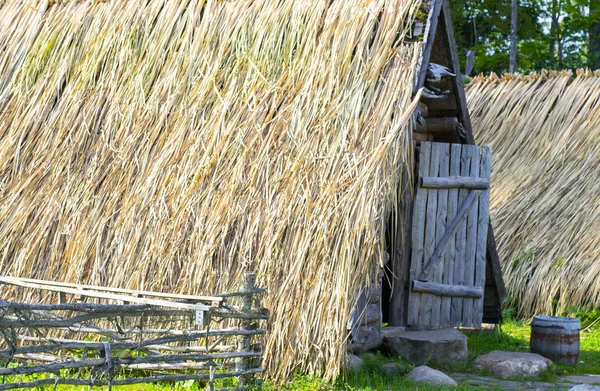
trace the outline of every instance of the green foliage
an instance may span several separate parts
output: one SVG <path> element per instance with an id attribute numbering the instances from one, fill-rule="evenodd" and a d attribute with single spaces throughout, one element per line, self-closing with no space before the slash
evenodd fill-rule
<path id="1" fill-rule="evenodd" d="M 558 316 L 574 317 L 578 318 L 580 321 L 582 329 L 585 329 L 592 325 L 600 324 L 600 308 L 589 306 L 582 307 L 578 306 L 569 306 Z"/>
<path id="2" fill-rule="evenodd" d="M 594 58 L 594 51 L 590 49 L 591 43 L 600 39 L 600 0 L 520 0 L 518 11 L 517 36 L 518 41 L 517 58 L 518 71 L 524 73 L 541 70 L 542 68 L 573 69 L 587 66 L 600 67 L 600 52 L 596 55 L 599 59 Z M 464 71 L 466 58 L 463 54 L 468 50 L 475 50 L 474 68 L 471 74 L 496 72 L 500 74 L 508 71 L 509 61 L 511 1 L 499 0 L 455 0 L 450 2 L 457 44 L 461 55 L 461 67 Z M 599 26 L 594 30 L 594 21 Z"/>

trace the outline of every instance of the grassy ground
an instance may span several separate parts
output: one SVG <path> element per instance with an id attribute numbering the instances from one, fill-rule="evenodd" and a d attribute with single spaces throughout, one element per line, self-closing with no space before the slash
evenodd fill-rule
<path id="1" fill-rule="evenodd" d="M 401 377 L 387 377 L 382 374 L 379 369 L 384 362 L 394 361 L 403 366 L 405 374 L 413 368 L 400 360 L 392 360 L 379 354 L 368 357 L 365 361 L 367 367 L 359 373 L 350 375 L 334 384 L 328 384 L 317 378 L 298 377 L 291 382 L 283 389 L 289 391 L 306 391 L 311 390 L 334 391 L 371 391 L 404 389 L 419 390 L 443 390 L 447 389 L 460 390 L 481 390 L 481 388 L 464 385 L 454 388 L 432 387 L 414 384 Z M 471 372 L 470 367 L 472 362 L 477 356 L 496 350 L 528 352 L 530 327 L 522 322 L 508 321 L 501 328 L 500 332 L 480 331 L 467 331 L 469 350 L 469 361 L 468 365 L 462 365 L 446 368 L 437 368 L 447 373 L 458 372 Z M 580 364 L 574 367 L 563 365 L 553 365 L 548 372 L 540 377 L 539 381 L 554 382 L 561 376 L 569 375 L 600 374 L 600 327 L 581 332 L 581 345 Z M 272 391 L 282 389 L 267 385 L 265 390 Z"/>
<path id="2" fill-rule="evenodd" d="M 380 354 L 372 354 L 364 357 L 366 366 L 361 372 L 350 374 L 334 383 L 328 383 L 319 378 L 303 376 L 299 376 L 283 387 L 265 384 L 262 390 L 271 391 L 279 390 L 290 391 L 376 391 L 406 389 L 421 391 L 428 391 L 432 390 L 441 391 L 448 389 L 463 391 L 482 389 L 461 384 L 453 388 L 431 387 L 413 383 L 405 379 L 403 375 L 409 372 L 413 368 L 401 360 L 395 360 Z M 460 372 L 471 372 L 470 367 L 471 362 L 478 356 L 494 350 L 519 351 L 525 352 L 529 351 L 529 340 L 530 326 L 521 322 L 509 321 L 501 327 L 500 332 L 480 331 L 467 331 L 469 350 L 469 364 L 443 368 L 437 368 L 447 373 Z M 540 377 L 539 381 L 554 382 L 561 376 L 569 375 L 600 374 L 600 322 L 596 326 L 581 332 L 581 345 L 580 364 L 574 367 L 559 365 L 552 366 L 549 371 Z M 143 385 L 114 387 L 115 390 L 126 391 L 161 391 L 202 390 L 198 383 L 191 381 L 173 384 Z M 387 377 L 381 371 L 381 365 L 387 362 L 396 362 L 401 369 L 401 376 Z M 87 387 L 59 387 L 58 390 L 87 390 Z"/>

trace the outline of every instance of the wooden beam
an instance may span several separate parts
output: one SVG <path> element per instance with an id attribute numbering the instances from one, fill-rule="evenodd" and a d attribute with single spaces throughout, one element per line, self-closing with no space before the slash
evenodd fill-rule
<path id="1" fill-rule="evenodd" d="M 466 131 L 466 142 L 469 144 L 475 144 L 465 95 L 463 76 L 460 71 L 460 62 L 452 23 L 450 7 L 448 0 L 442 0 L 442 7 L 441 17 L 444 19 L 442 24 L 445 30 L 450 51 L 451 71 L 457 75 L 457 76 L 453 78 L 455 86 L 456 93 L 454 97 L 458 110 L 459 119 Z"/>
<path id="2" fill-rule="evenodd" d="M 450 176 L 446 177 L 420 177 L 420 184 L 422 188 L 441 189 L 463 188 L 468 189 L 485 190 L 490 187 L 490 181 L 486 178 L 478 178 L 462 176 Z"/>
<path id="3" fill-rule="evenodd" d="M 433 141 L 433 135 L 428 133 L 418 133 L 414 132 L 413 135 L 413 139 L 415 142 L 428 141 Z"/>
<path id="4" fill-rule="evenodd" d="M 389 306 L 389 317 L 388 322 L 390 326 L 406 326 L 408 318 L 408 300 L 409 290 L 410 264 L 412 248 L 412 230 L 414 190 L 413 173 L 409 171 L 413 168 L 409 166 L 402 171 L 402 179 L 399 191 L 399 203 L 397 211 L 393 220 L 397 228 L 393 234 L 393 251 L 391 259 L 392 283 L 391 296 Z"/>
<path id="5" fill-rule="evenodd" d="M 429 115 L 429 109 L 427 105 L 421 101 L 420 100 L 417 107 L 422 117 L 427 118 Z"/>
<path id="6" fill-rule="evenodd" d="M 451 94 L 442 98 L 436 99 L 427 98 L 423 97 L 422 100 L 428 107 L 430 116 L 434 113 L 438 115 L 440 114 L 447 115 L 456 115 L 458 110 L 458 106 L 456 100 L 456 94 Z"/>
<path id="7" fill-rule="evenodd" d="M 493 277 L 493 281 L 495 282 L 496 290 L 498 297 L 500 312 L 500 319 L 501 317 L 501 307 L 502 303 L 506 297 L 506 290 L 504 282 L 502 275 L 500 260 L 498 255 L 497 250 L 493 228 L 490 221 L 488 229 L 487 238 L 487 242 L 486 255 L 487 261 L 491 267 L 491 273 Z"/>
<path id="8" fill-rule="evenodd" d="M 72 288 L 83 291 L 88 290 L 117 293 L 128 294 L 138 297 L 142 296 L 153 297 L 157 297 L 165 299 L 172 299 L 184 301 L 208 301 L 218 303 L 222 303 L 224 298 L 220 296 L 207 296 L 189 295 L 168 293 L 136 290 L 121 288 L 106 287 L 82 284 L 60 282 L 45 280 L 41 280 L 19 277 L 0 276 L 0 283 L 15 285 L 20 282 L 35 284 L 46 286 Z"/>
<path id="9" fill-rule="evenodd" d="M 427 20 L 427 24 L 423 39 L 421 55 L 420 56 L 417 64 L 417 68 L 413 90 L 413 95 L 417 93 L 417 91 L 423 87 L 425 82 L 427 69 L 429 62 L 438 24 L 438 22 L 442 7 L 442 0 L 432 0 L 431 3 Z"/>
<path id="10" fill-rule="evenodd" d="M 483 288 L 475 286 L 455 285 L 433 282 L 417 280 L 413 280 L 413 291 L 425 293 L 429 293 L 441 296 L 463 297 L 474 298 L 483 298 Z"/>
<path id="11" fill-rule="evenodd" d="M 416 124 L 415 132 L 422 133 L 428 132 L 431 133 L 442 133 L 455 132 L 458 124 L 458 119 L 455 117 L 441 117 L 439 118 L 423 118 L 424 124 L 422 125 L 418 123 Z"/>
<path id="12" fill-rule="evenodd" d="M 191 304 L 159 299 L 148 299 L 112 293 L 78 289 L 49 285 L 38 283 L 26 282 L 21 279 L 10 277 L 0 277 L 0 283 L 3 283 L 28 288 L 39 289 L 57 292 L 61 292 L 76 295 L 114 300 L 119 300 L 125 302 L 180 309 L 207 311 L 212 307 L 202 304 Z"/>

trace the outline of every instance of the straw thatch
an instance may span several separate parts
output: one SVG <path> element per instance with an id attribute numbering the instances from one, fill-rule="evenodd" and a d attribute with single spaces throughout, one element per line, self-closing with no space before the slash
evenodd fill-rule
<path id="1" fill-rule="evenodd" d="M 230 291 L 245 270 L 254 270 L 269 289 L 266 305 L 272 312 L 266 362 L 268 374 L 278 381 L 297 371 L 336 377 L 345 354 L 346 323 L 360 289 L 383 259 L 387 219 L 397 203 L 397 191 L 403 167 L 412 162 L 407 129 L 413 106 L 411 92 L 420 45 L 404 40 L 419 4 L 418 0 L 326 0 L 316 1 L 238 0 L 166 0 L 90 2 L 66 1 L 56 3 L 6 0 L 0 7 L 0 274 L 189 293 Z"/>
<path id="2" fill-rule="evenodd" d="M 503 271 L 509 297 L 515 300 L 521 315 L 527 317 L 537 314 L 559 313 L 568 306 L 600 305 L 600 72 L 578 71 L 575 78 L 571 72 L 546 72 L 529 76 L 509 75 L 501 77 L 476 77 L 468 87 L 467 94 L 475 134 L 479 143 L 491 145 L 493 150 L 493 178 L 491 199 L 492 219 L 503 265 Z"/>

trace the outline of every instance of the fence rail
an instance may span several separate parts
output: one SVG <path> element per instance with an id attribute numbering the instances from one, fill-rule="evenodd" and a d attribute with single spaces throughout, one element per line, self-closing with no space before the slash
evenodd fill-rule
<path id="1" fill-rule="evenodd" d="M 265 330 L 260 324 L 268 319 L 267 310 L 260 307 L 260 296 L 266 289 L 256 287 L 256 276 L 252 273 L 246 273 L 239 292 L 210 296 L 178 295 L 11 277 L 0 277 L 0 283 L 18 289 L 58 292 L 57 303 L 34 304 L 0 301 L 0 333 L 3 341 L 0 345 L 0 360 L 4 364 L 0 371 L 0 390 L 64 384 L 69 385 L 112 386 L 142 383 L 195 380 L 202 382 L 208 389 L 239 390 L 257 386 L 259 382 L 255 376 L 261 372 Z M 47 378 L 30 379 L 32 374 L 46 374 Z M 83 302 L 90 299 L 106 303 Z"/>

